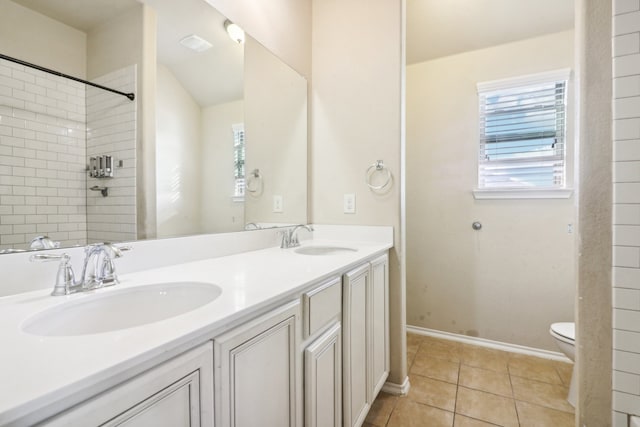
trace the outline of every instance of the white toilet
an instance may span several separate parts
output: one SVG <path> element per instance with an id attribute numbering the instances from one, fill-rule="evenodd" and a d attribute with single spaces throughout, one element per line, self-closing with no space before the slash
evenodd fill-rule
<path id="1" fill-rule="evenodd" d="M 575 322 L 561 322 L 559 323 L 553 323 L 550 328 L 550 334 L 555 339 L 556 343 L 562 352 L 570 359 L 575 362 Z M 576 384 L 576 365 L 574 363 L 568 397 L 567 399 L 570 404 L 575 407 L 577 389 Z"/>

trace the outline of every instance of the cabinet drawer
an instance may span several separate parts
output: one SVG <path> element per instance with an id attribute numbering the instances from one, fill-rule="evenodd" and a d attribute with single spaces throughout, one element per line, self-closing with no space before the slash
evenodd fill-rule
<path id="1" fill-rule="evenodd" d="M 334 319 L 339 317 L 341 312 L 342 298 L 341 278 L 336 278 L 303 295 L 304 319 L 304 326 L 305 338 L 314 334 L 320 330 Z"/>

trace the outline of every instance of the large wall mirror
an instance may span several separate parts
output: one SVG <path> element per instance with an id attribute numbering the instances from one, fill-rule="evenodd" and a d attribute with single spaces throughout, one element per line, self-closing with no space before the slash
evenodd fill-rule
<path id="1" fill-rule="evenodd" d="M 0 252 L 50 247 L 51 242 L 33 239 L 44 235 L 62 247 L 105 241 L 121 241 L 247 230 L 301 223 L 307 221 L 307 81 L 248 34 L 242 44 L 231 39 L 226 31 L 229 21 L 204 0 L 93 0 L 6 0 L 0 3 L 0 54 L 94 82 L 136 96 L 134 100 L 0 58 Z"/>

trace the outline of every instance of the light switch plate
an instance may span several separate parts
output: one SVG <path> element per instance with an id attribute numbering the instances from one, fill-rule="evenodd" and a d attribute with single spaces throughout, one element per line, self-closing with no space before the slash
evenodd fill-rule
<path id="1" fill-rule="evenodd" d="M 281 195 L 274 195 L 273 198 L 273 212 L 276 213 L 282 213 L 283 211 L 283 199 Z"/>
<path id="2" fill-rule="evenodd" d="M 344 194 L 344 198 L 343 209 L 344 213 L 351 214 L 355 214 L 356 210 L 356 205 L 355 194 L 350 193 L 352 194 Z"/>

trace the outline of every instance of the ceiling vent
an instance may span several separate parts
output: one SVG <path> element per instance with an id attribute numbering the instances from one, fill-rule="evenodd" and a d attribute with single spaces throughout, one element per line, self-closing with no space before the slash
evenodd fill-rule
<path id="1" fill-rule="evenodd" d="M 188 48 L 197 52 L 202 52 L 212 47 L 212 44 L 200 37 L 194 34 L 185 37 L 180 40 L 180 44 Z"/>

